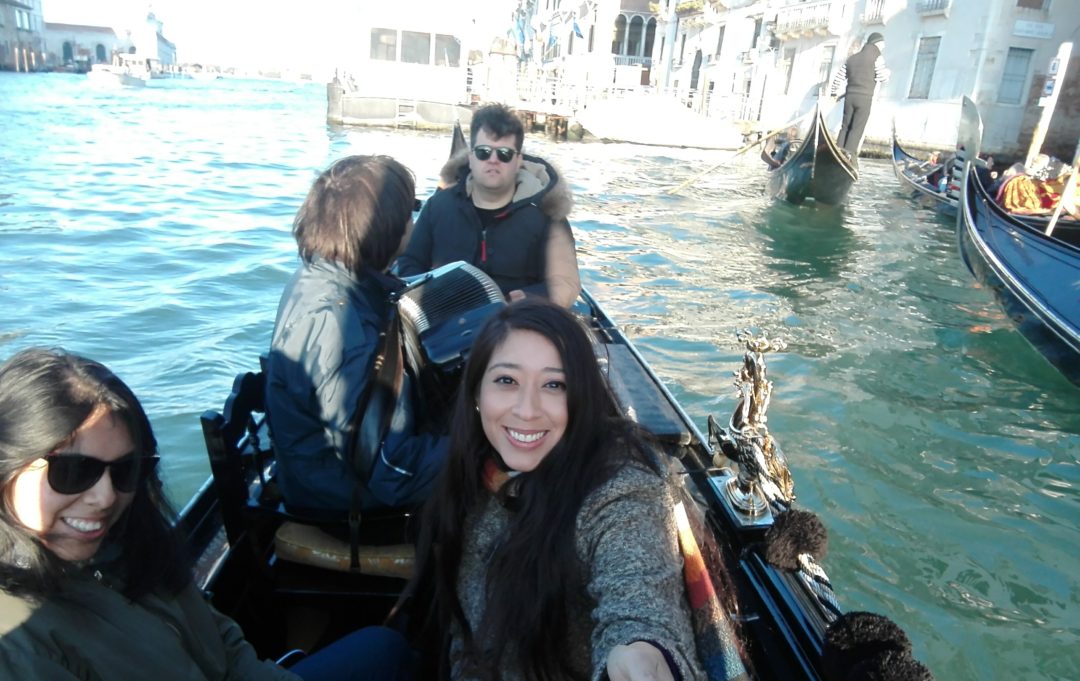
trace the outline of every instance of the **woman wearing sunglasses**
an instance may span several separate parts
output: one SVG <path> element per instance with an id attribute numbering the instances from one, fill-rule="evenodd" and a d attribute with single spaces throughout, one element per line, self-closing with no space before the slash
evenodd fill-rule
<path id="1" fill-rule="evenodd" d="M 157 444 L 145 412 L 131 390 L 104 365 L 60 350 L 30 349 L 17 353 L 0 367 L 0 679 L 153 679 L 157 681 L 247 679 L 393 679 L 406 650 L 398 634 L 385 629 L 363 629 L 304 659 L 289 671 L 269 661 L 260 661 L 236 624 L 211 608 L 194 584 L 157 473 Z"/>

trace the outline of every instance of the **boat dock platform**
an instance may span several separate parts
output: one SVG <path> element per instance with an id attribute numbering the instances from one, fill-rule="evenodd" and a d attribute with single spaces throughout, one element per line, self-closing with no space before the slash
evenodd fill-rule
<path id="1" fill-rule="evenodd" d="M 522 104 L 514 108 L 521 119 L 526 132 L 536 132 L 543 131 L 546 136 L 554 140 L 565 141 L 569 139 L 580 139 L 581 134 L 571 135 L 571 129 L 574 118 L 570 113 L 563 111 L 557 111 L 540 107 L 535 105 Z"/>

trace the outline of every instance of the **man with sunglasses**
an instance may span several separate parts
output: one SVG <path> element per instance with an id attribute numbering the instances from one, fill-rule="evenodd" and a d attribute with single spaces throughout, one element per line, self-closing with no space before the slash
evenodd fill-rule
<path id="1" fill-rule="evenodd" d="M 475 111 L 470 128 L 470 149 L 451 157 L 441 172 L 444 188 L 430 198 L 417 220 L 412 239 L 396 264 L 396 272 L 403 276 L 416 275 L 455 261 L 467 261 L 489 274 L 510 300 L 532 295 L 544 296 L 568 308 L 581 292 L 574 240 L 567 217 L 572 204 L 572 195 L 551 164 L 539 158 L 522 153 L 525 129 L 514 111 L 503 104 L 489 104 Z"/>

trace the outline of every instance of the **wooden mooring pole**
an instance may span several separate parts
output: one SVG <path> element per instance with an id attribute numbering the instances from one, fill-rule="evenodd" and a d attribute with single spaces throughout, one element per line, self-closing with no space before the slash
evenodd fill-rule
<path id="1" fill-rule="evenodd" d="M 1055 58 L 1048 69 L 1047 78 L 1043 94 L 1038 104 L 1043 108 L 1039 120 L 1035 128 L 1024 165 L 1030 168 L 1036 156 L 1040 155 L 1042 145 L 1052 118 L 1059 94 L 1062 89 L 1072 49 L 1072 42 L 1066 42 L 1061 45 Z"/>

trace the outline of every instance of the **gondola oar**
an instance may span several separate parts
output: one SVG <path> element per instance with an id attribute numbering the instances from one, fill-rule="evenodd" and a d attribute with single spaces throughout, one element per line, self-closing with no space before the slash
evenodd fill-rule
<path id="1" fill-rule="evenodd" d="M 664 191 L 667 194 L 675 194 L 699 179 L 733 160 L 743 153 L 794 125 L 798 123 L 809 115 L 813 113 L 813 110 L 803 114 L 752 142 L 739 149 L 729 157 L 692 177 L 675 187 Z"/>

